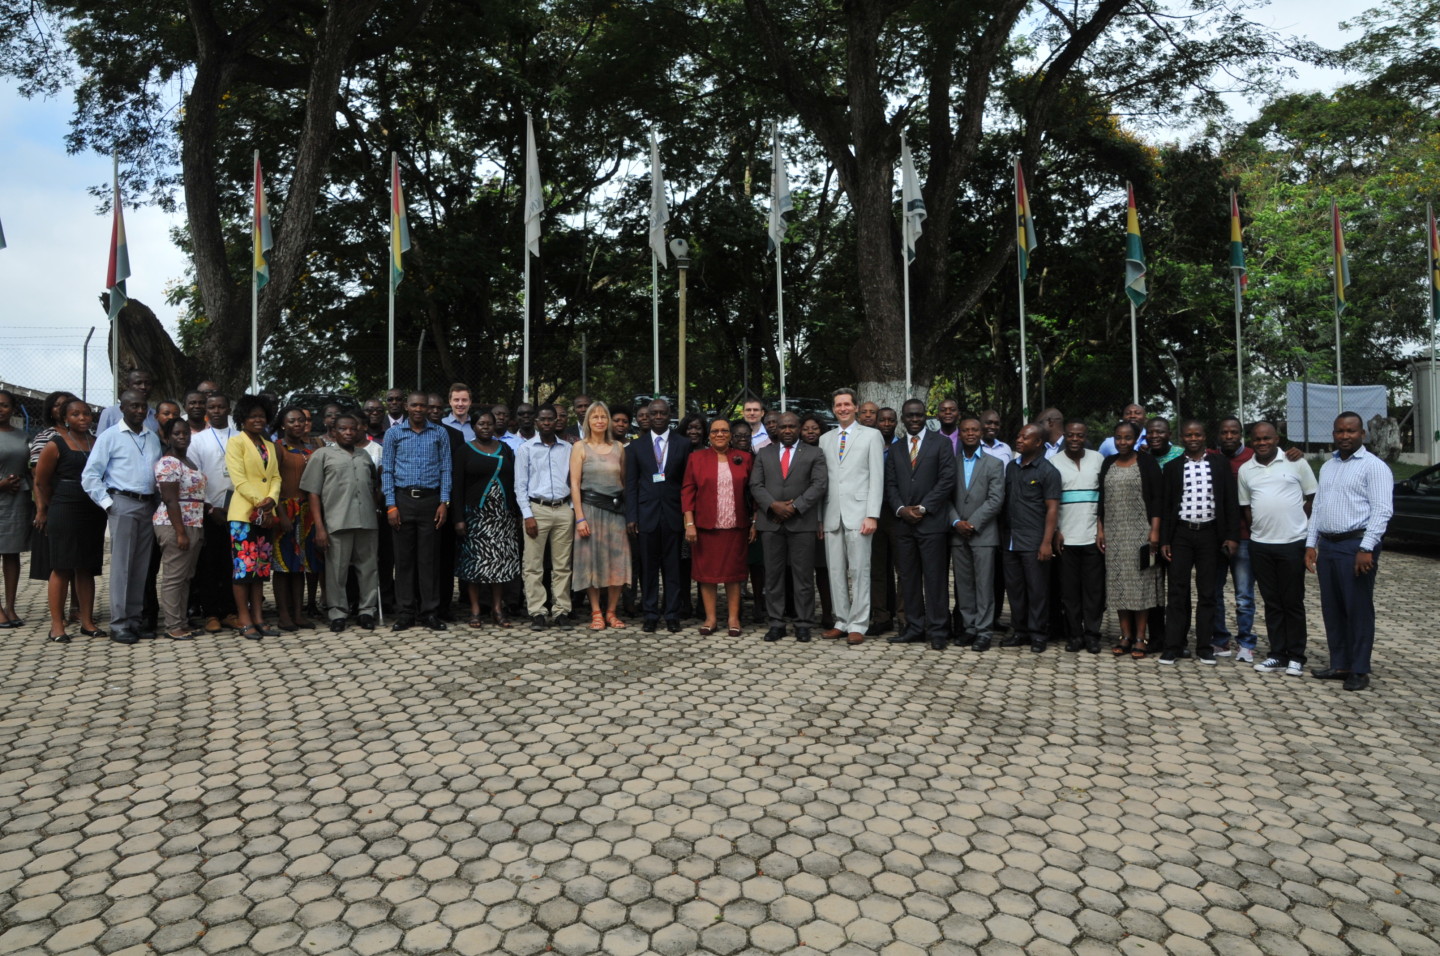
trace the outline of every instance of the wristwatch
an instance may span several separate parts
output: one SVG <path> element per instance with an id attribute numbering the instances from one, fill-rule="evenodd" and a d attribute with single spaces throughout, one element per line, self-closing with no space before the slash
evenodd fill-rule
<path id="1" fill-rule="evenodd" d="M 1361 547 L 1357 550 L 1363 554 L 1373 554 L 1373 549 L 1369 548 Z"/>

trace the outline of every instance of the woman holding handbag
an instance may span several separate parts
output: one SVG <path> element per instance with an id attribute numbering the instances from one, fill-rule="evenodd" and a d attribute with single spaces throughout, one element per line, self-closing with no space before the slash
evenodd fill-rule
<path id="1" fill-rule="evenodd" d="M 264 582 L 270 577 L 273 552 L 270 531 L 277 524 L 276 509 L 281 487 L 278 449 L 266 436 L 270 416 L 265 402 L 259 396 L 245 395 L 237 402 L 235 416 L 241 427 L 241 433 L 231 438 L 226 446 L 226 466 L 234 486 L 228 514 L 233 562 L 233 587 L 241 636 L 255 641 L 265 636 L 279 636 L 278 630 L 264 628 L 263 610 Z"/>

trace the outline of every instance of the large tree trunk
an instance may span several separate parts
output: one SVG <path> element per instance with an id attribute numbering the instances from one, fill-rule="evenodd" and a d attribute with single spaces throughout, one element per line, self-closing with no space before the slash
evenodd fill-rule
<path id="1" fill-rule="evenodd" d="M 201 376 L 194 360 L 178 349 L 152 310 L 140 300 L 129 298 L 117 318 L 120 382 L 116 383 L 117 394 L 96 404 L 111 404 L 117 399 L 119 386 L 129 370 L 140 368 L 150 372 L 153 385 L 152 396 L 155 400 L 168 399 L 183 403 L 185 393 L 201 380 Z M 107 322 L 103 327 L 106 332 L 106 353 L 113 369 L 115 365 L 115 339 Z M 109 296 L 108 292 L 99 295 L 100 306 L 108 316 Z"/>

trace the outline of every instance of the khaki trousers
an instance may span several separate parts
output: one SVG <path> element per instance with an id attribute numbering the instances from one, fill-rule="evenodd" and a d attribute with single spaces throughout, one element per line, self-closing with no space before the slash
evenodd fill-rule
<path id="1" fill-rule="evenodd" d="M 544 572 L 544 555 L 548 544 L 551 554 L 551 573 L 550 590 L 553 597 L 553 615 L 568 614 L 571 609 L 571 566 L 574 531 L 574 512 L 568 505 L 552 506 L 531 502 L 532 514 L 538 526 L 538 535 L 533 538 L 523 532 L 523 579 L 528 614 L 532 617 L 545 616 L 546 590 Z"/>
<path id="2" fill-rule="evenodd" d="M 201 555 L 205 537 L 205 529 L 201 527 L 186 527 L 189 549 L 182 552 L 178 546 L 176 528 L 172 525 L 154 525 L 154 534 L 161 551 L 158 597 L 166 631 L 179 632 L 189 630 L 187 609 L 190 583 Z"/>

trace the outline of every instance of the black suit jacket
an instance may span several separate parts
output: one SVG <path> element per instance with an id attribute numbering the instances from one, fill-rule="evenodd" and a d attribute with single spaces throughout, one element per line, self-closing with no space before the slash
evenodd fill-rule
<path id="1" fill-rule="evenodd" d="M 948 531 L 947 510 L 956 482 L 956 458 L 949 439 L 932 431 L 923 438 L 913 468 L 909 459 L 910 435 L 904 434 L 889 448 L 885 460 L 885 484 L 884 509 L 892 517 L 900 507 L 923 505 L 927 512 L 918 524 L 913 525 L 901 518 L 896 518 L 895 529 L 897 534 L 943 534 Z"/>
<path id="2" fill-rule="evenodd" d="M 1216 513 L 1215 521 L 1222 540 L 1238 541 L 1240 536 L 1240 515 L 1236 477 L 1227 458 L 1217 453 L 1207 452 L 1203 460 L 1210 466 Z M 1171 545 L 1180 520 L 1180 510 L 1183 491 L 1183 469 L 1188 456 L 1182 455 L 1163 466 L 1162 474 L 1161 545 Z"/>
<path id="3" fill-rule="evenodd" d="M 625 448 L 625 510 L 627 523 L 635 524 L 640 532 L 663 530 L 678 532 L 684 527 L 681 506 L 681 491 L 687 463 L 692 447 L 689 438 L 673 429 L 669 435 L 663 482 L 654 481 L 657 470 L 652 431 L 647 431 Z"/>

